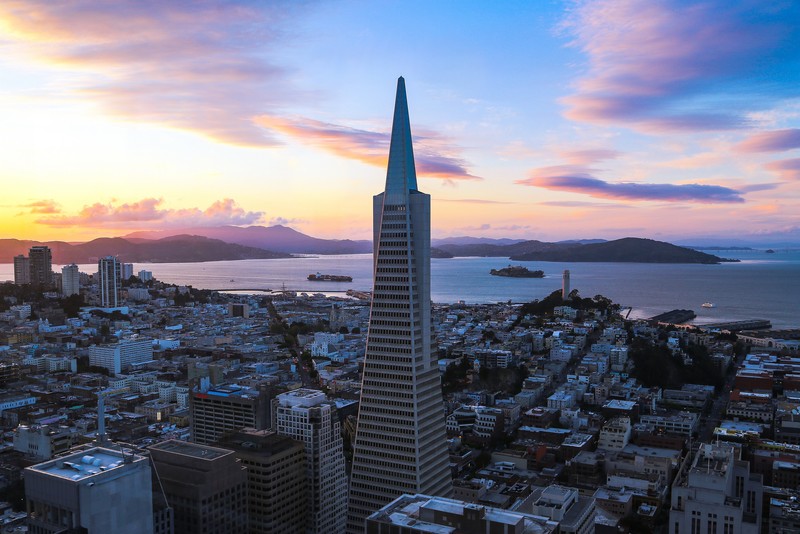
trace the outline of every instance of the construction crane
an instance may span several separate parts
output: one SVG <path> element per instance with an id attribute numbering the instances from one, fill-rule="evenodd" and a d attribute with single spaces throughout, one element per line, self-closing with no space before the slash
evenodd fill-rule
<path id="1" fill-rule="evenodd" d="M 99 445 L 104 445 L 107 440 L 105 429 L 105 401 L 107 397 L 119 395 L 130 391 L 130 387 L 123 387 L 121 388 L 110 388 L 97 392 L 98 402 L 98 428 L 96 440 Z"/>

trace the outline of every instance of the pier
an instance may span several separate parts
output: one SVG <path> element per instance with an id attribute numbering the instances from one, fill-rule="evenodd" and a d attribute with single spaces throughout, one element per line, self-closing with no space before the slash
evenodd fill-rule
<path id="1" fill-rule="evenodd" d="M 744 330 L 752 330 L 767 329 L 771 328 L 771 323 L 769 320 L 759 319 L 748 320 L 729 322 L 713 323 L 698 325 L 696 326 L 702 330 L 726 330 L 732 332 L 736 332 Z"/>

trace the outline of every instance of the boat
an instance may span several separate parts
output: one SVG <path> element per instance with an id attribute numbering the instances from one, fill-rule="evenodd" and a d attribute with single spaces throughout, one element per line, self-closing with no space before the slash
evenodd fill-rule
<path id="1" fill-rule="evenodd" d="M 308 281 L 318 281 L 341 282 L 352 282 L 352 276 L 341 275 L 323 274 L 319 273 L 313 274 L 308 274 Z"/>
<path id="2" fill-rule="evenodd" d="M 491 269 L 489 274 L 496 276 L 524 278 L 544 278 L 544 272 L 540 270 L 531 271 L 523 266 L 513 266 L 509 265 L 508 267 L 500 269 Z"/>
<path id="3" fill-rule="evenodd" d="M 713 303 L 709 302 L 706 302 L 701 305 L 704 308 L 714 308 L 717 306 Z"/>

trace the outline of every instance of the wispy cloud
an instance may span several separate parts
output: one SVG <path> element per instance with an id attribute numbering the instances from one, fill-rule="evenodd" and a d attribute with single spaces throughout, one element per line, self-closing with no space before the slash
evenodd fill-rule
<path id="1" fill-rule="evenodd" d="M 0 25 L 3 29 L 6 51 L 12 50 L 68 72 L 72 94 L 82 96 L 113 116 L 193 131 L 222 142 L 248 146 L 271 146 L 277 141 L 251 120 L 254 116 L 269 112 L 305 96 L 290 81 L 290 73 L 276 60 L 274 51 L 287 40 L 292 19 L 303 10 L 303 3 L 283 1 L 241 3 L 231 0 L 191 1 L 126 0 L 99 2 L 88 0 L 57 2 L 46 0 L 7 0 L 0 3 Z"/>
<path id="2" fill-rule="evenodd" d="M 559 154 L 567 163 L 575 165 L 587 165 L 602 161 L 619 157 L 621 153 L 615 150 L 609 149 L 579 149 L 575 150 L 568 150 L 560 151 Z"/>
<path id="3" fill-rule="evenodd" d="M 732 3 L 727 0 L 708 0 L 701 3 L 678 0 L 577 0 L 563 26 L 573 45 L 585 54 L 588 68 L 575 85 L 575 93 L 563 99 L 568 119 L 602 124 L 623 124 L 646 132 L 715 130 L 740 128 L 748 124 L 747 113 L 765 108 L 764 98 L 749 98 L 769 91 L 773 102 L 799 95 L 798 70 L 787 76 L 786 64 L 796 64 L 800 56 L 800 5 L 796 2 L 752 2 Z"/>
<path id="4" fill-rule="evenodd" d="M 288 218 L 277 216 L 270 219 L 269 224 L 271 226 L 280 225 L 284 226 L 292 224 L 302 224 L 308 222 L 304 220 L 297 218 Z"/>
<path id="5" fill-rule="evenodd" d="M 606 182 L 585 172 L 563 173 L 552 173 L 553 167 L 533 171 L 530 177 L 516 182 L 522 185 L 533 186 L 553 190 L 585 194 L 598 198 L 630 200 L 708 203 L 736 203 L 744 201 L 739 191 L 718 185 L 620 182 Z"/>
<path id="6" fill-rule="evenodd" d="M 437 202 L 462 203 L 472 204 L 491 205 L 501 205 L 516 204 L 516 202 L 510 201 L 503 201 L 484 199 L 452 199 L 438 198 L 434 200 Z"/>
<path id="7" fill-rule="evenodd" d="M 85 206 L 75 215 L 64 214 L 41 218 L 35 221 L 46 226 L 61 227 L 125 227 L 134 225 L 140 228 L 149 228 L 233 225 L 244 225 L 257 223 L 263 219 L 264 212 L 249 212 L 238 206 L 234 200 L 228 198 L 217 201 L 204 210 L 196 208 L 171 209 L 162 207 L 163 199 L 147 198 L 137 202 L 117 204 L 113 203 L 96 203 Z"/>
<path id="8" fill-rule="evenodd" d="M 800 148 L 800 129 L 785 129 L 758 133 L 747 138 L 735 146 L 734 149 L 740 152 L 779 152 L 793 149 Z"/>
<path id="9" fill-rule="evenodd" d="M 541 205 L 557 207 L 592 208 L 604 209 L 611 208 L 617 209 L 620 208 L 631 208 L 632 206 L 624 204 L 616 203 L 586 202 L 587 201 L 546 201 L 538 203 Z"/>
<path id="10" fill-rule="evenodd" d="M 777 174 L 782 178 L 788 180 L 800 180 L 800 158 L 792 158 L 790 159 L 777 160 L 765 164 L 765 168 Z"/>
<path id="11" fill-rule="evenodd" d="M 34 214 L 56 214 L 61 212 L 61 209 L 58 203 L 50 199 L 44 199 L 19 206 L 21 207 L 29 209 L 29 213 Z"/>
<path id="12" fill-rule="evenodd" d="M 258 124 L 340 156 L 378 166 L 386 166 L 390 141 L 390 137 L 388 133 L 353 128 L 319 121 L 307 118 L 293 118 L 262 116 L 257 119 Z M 419 176 L 452 180 L 481 180 L 468 172 L 466 162 L 460 158 L 459 151 L 448 139 L 436 133 L 422 130 L 414 136 L 416 169 Z"/>

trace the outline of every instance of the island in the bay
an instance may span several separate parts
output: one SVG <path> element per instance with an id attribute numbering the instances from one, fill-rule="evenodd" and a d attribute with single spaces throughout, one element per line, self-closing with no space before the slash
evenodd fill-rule
<path id="1" fill-rule="evenodd" d="M 318 273 L 308 275 L 308 281 L 319 281 L 342 282 L 352 282 L 352 276 L 342 275 L 322 274 L 318 272 Z"/>
<path id="2" fill-rule="evenodd" d="M 500 269 L 490 269 L 490 275 L 498 276 L 520 278 L 544 278 L 544 272 L 541 270 L 536 270 L 532 271 L 523 266 L 513 266 L 509 265 L 508 267 Z"/>

